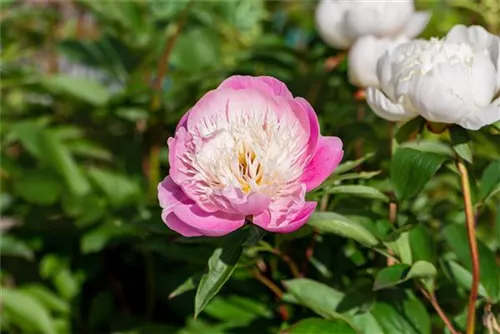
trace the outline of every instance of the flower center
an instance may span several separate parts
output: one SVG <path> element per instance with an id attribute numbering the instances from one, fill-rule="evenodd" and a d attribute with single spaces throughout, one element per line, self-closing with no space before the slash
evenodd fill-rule
<path id="1" fill-rule="evenodd" d="M 228 188 L 239 189 L 244 193 L 255 191 L 263 193 L 271 197 L 284 192 L 297 183 L 305 166 L 307 158 L 304 153 L 307 143 L 307 134 L 297 119 L 293 118 L 278 119 L 275 114 L 266 110 L 252 110 L 245 113 L 230 110 L 225 118 L 217 114 L 201 121 L 197 127 L 191 131 L 194 147 L 186 153 L 185 161 L 189 162 L 187 171 L 192 177 L 191 183 L 195 184 L 197 193 L 202 197 L 208 199 Z"/>

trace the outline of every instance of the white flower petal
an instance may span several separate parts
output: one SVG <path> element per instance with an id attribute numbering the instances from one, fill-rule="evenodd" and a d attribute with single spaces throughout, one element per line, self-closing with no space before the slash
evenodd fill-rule
<path id="1" fill-rule="evenodd" d="M 495 65 L 496 71 L 496 92 L 500 92 L 500 37 L 495 37 L 489 48 L 490 55 L 494 65 Z"/>
<path id="2" fill-rule="evenodd" d="M 456 42 L 460 42 L 469 44 L 475 52 L 482 51 L 488 49 L 493 40 L 495 36 L 491 34 L 482 27 L 480 26 L 473 26 L 467 27 L 463 25 L 455 25 L 448 33 L 445 39 L 447 41 Z"/>
<path id="3" fill-rule="evenodd" d="M 343 19 L 345 12 L 349 5 L 338 1 L 333 1 L 321 0 L 316 9 L 316 25 L 318 32 L 321 37 L 329 46 L 340 49 L 346 49 L 354 42 L 348 38 L 343 27 Z"/>
<path id="4" fill-rule="evenodd" d="M 467 129 L 472 130 L 477 130 L 484 126 L 500 121 L 500 98 L 497 98 L 491 105 L 481 110 L 473 112 L 468 115 L 456 123 Z"/>
<path id="5" fill-rule="evenodd" d="M 471 79 L 470 90 L 473 96 L 474 102 L 480 107 L 488 106 L 491 102 L 496 92 L 498 72 L 495 71 L 495 67 L 490 58 L 486 55 L 481 53 L 482 54 L 476 54 L 474 58 L 471 70 Z"/>
<path id="6" fill-rule="evenodd" d="M 408 92 L 408 96 L 409 100 L 421 116 L 430 121 L 444 123 L 455 123 L 463 117 L 475 110 L 474 106 L 457 93 L 450 85 L 449 81 L 439 80 L 430 73 L 427 75 L 416 77 L 411 80 Z M 457 71 L 462 67 L 456 67 Z M 454 86 L 460 86 L 460 82 Z M 453 78 L 448 79 L 453 81 Z"/>
<path id="7" fill-rule="evenodd" d="M 401 37 L 396 39 L 384 38 L 379 38 L 369 35 L 360 38 L 354 43 L 350 50 L 348 55 L 349 65 L 348 71 L 349 81 L 354 85 L 365 88 L 370 86 L 379 88 L 379 80 L 377 76 L 377 64 L 381 56 L 387 51 L 391 51 L 399 45 L 408 41 L 407 37 Z M 380 75 L 385 78 L 386 83 L 391 73 L 385 73 L 385 69 L 381 69 L 384 72 Z"/>
<path id="8" fill-rule="evenodd" d="M 369 87 L 366 91 L 366 98 L 367 102 L 374 112 L 380 117 L 390 121 L 399 121 L 411 119 L 417 115 L 404 109 L 401 104 L 397 104 L 388 99 L 381 91 L 373 87 Z"/>
<path id="9" fill-rule="evenodd" d="M 419 35 L 425 28 L 429 22 L 432 14 L 429 12 L 425 12 L 422 11 L 414 13 L 409 21 L 403 29 L 402 34 L 408 38 L 412 39 Z"/>

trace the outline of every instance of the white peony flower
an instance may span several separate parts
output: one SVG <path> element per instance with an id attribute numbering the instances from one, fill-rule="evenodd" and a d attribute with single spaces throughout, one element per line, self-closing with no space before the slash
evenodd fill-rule
<path id="1" fill-rule="evenodd" d="M 348 75 L 350 83 L 356 86 L 365 88 L 370 86 L 379 87 L 379 83 L 376 72 L 378 59 L 388 50 L 392 50 L 398 46 L 409 41 L 408 37 L 402 36 L 394 39 L 390 38 L 378 38 L 372 35 L 368 35 L 358 39 L 351 47 L 348 54 Z"/>
<path id="2" fill-rule="evenodd" d="M 430 18 L 430 14 L 426 12 L 415 12 L 413 0 L 401 1 L 396 0 L 376 1 L 377 0 L 365 1 L 327 0 L 321 0 L 316 9 L 316 24 L 320 35 L 328 45 L 341 49 L 347 49 L 360 37 L 368 35 L 372 35 L 382 38 L 395 38 L 399 36 L 404 36 L 411 39 L 417 36 L 426 26 Z"/>
<path id="3" fill-rule="evenodd" d="M 371 86 L 367 91 L 367 101 L 377 115 L 391 121 L 400 121 L 410 119 L 419 115 L 432 122 L 458 124 L 467 129 L 475 130 L 500 120 L 500 100 L 498 96 L 500 89 L 500 38 L 489 33 L 483 28 L 478 26 L 468 27 L 458 25 L 453 28 L 443 40 L 434 39 L 429 41 L 418 40 L 403 44 L 392 50 L 387 51 L 379 60 L 377 66 L 377 73 L 380 89 Z"/>

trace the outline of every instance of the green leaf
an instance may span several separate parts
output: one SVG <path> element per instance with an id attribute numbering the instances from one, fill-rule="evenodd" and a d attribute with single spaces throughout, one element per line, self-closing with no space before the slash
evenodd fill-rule
<path id="1" fill-rule="evenodd" d="M 40 148 L 39 141 L 40 132 L 44 131 L 43 126 L 40 122 L 30 120 L 28 121 L 24 121 L 13 125 L 11 129 L 11 135 L 20 141 L 26 150 L 34 156 L 38 158 L 43 158 L 43 153 Z"/>
<path id="2" fill-rule="evenodd" d="M 337 182 L 345 181 L 345 180 L 366 179 L 370 179 L 380 174 L 382 172 L 380 171 L 364 171 L 366 172 L 352 173 L 347 173 L 339 175 L 332 175 L 331 179 L 332 183 Z M 323 187 L 329 184 L 325 182 L 322 186 Z"/>
<path id="3" fill-rule="evenodd" d="M 93 253 L 101 251 L 109 243 L 115 239 L 120 238 L 120 237 L 125 238 L 136 234 L 136 230 L 134 226 L 130 224 L 124 224 L 120 221 L 109 221 L 92 229 L 85 233 L 83 237 L 80 240 L 80 249 L 83 254 Z"/>
<path id="4" fill-rule="evenodd" d="M 80 291 L 80 283 L 79 279 L 77 275 L 71 272 L 69 268 L 64 268 L 53 276 L 53 281 L 60 295 L 66 299 L 69 300 L 75 297 Z"/>
<path id="5" fill-rule="evenodd" d="M 339 185 L 341 186 L 336 186 L 332 188 L 325 190 L 326 193 L 340 195 L 340 194 L 345 195 L 355 196 L 365 198 L 381 200 L 387 202 L 389 201 L 389 198 L 377 189 L 372 187 L 361 185 Z"/>
<path id="6" fill-rule="evenodd" d="M 495 254 L 483 243 L 479 240 L 477 240 L 478 251 L 479 253 L 480 277 L 480 281 L 483 285 L 489 298 L 494 301 L 498 300 L 500 298 L 499 285 L 500 270 L 496 262 Z M 443 230 L 443 234 L 447 243 L 449 246 L 457 256 L 462 265 L 470 271 L 472 267 L 470 254 L 469 252 L 467 235 L 465 226 L 457 224 L 448 224 Z"/>
<path id="7" fill-rule="evenodd" d="M 34 170 L 25 172 L 22 177 L 14 183 L 14 188 L 17 194 L 30 203 L 48 206 L 56 203 L 60 197 L 62 190 L 61 182 L 60 178 L 49 170 Z"/>
<path id="8" fill-rule="evenodd" d="M 374 333 L 384 333 L 376 318 L 375 318 L 371 312 L 368 312 L 364 313 L 359 313 L 353 316 L 352 318 L 353 322 L 359 330 L 360 333 L 367 333 L 365 334 Z"/>
<path id="9" fill-rule="evenodd" d="M 406 264 L 394 264 L 394 265 L 384 268 L 377 273 L 374 283 L 373 290 L 378 290 L 394 286 L 404 281 L 407 274 L 410 268 L 410 266 Z"/>
<path id="10" fill-rule="evenodd" d="M 316 318 L 309 318 L 300 321 L 289 328 L 284 332 L 294 334 L 333 334 L 331 333 L 340 334 L 354 334 L 358 333 L 346 322 L 341 320 L 328 320 Z"/>
<path id="11" fill-rule="evenodd" d="M 309 308 L 319 315 L 327 319 L 344 319 L 345 317 L 336 311 L 337 307 L 344 298 L 344 294 L 326 285 L 310 279 L 301 278 L 299 279 L 293 279 L 284 281 L 283 283 L 286 288 L 292 295 L 296 299 L 298 303 Z"/>
<path id="12" fill-rule="evenodd" d="M 410 265 L 412 264 L 412 255 L 408 232 L 403 232 L 395 242 L 395 244 L 397 248 L 397 253 L 399 256 L 403 264 L 404 263 Z"/>
<path id="13" fill-rule="evenodd" d="M 380 243 L 377 238 L 362 225 L 343 216 L 332 212 L 314 212 L 309 219 L 308 224 L 316 228 L 319 232 L 326 233 L 331 233 L 355 240 L 368 246 L 374 246 Z"/>
<path id="14" fill-rule="evenodd" d="M 169 294 L 168 298 L 171 299 L 176 297 L 188 291 L 193 290 L 197 287 L 200 282 L 201 278 L 201 274 L 197 274 L 195 275 L 190 277 Z"/>
<path id="15" fill-rule="evenodd" d="M 335 169 L 334 174 L 334 175 L 338 175 L 344 173 L 353 169 L 361 165 L 362 163 L 371 158 L 375 155 L 374 153 L 370 153 L 356 160 L 352 161 L 346 161 L 342 163 Z"/>
<path id="16" fill-rule="evenodd" d="M 42 304 L 51 310 L 57 312 L 64 314 L 68 314 L 70 311 L 70 306 L 67 301 L 62 299 L 53 292 L 46 287 L 40 284 L 30 284 L 30 285 L 21 286 L 20 290 L 30 295 L 38 300 Z"/>
<path id="17" fill-rule="evenodd" d="M 434 277 L 437 273 L 436 269 L 431 263 L 424 261 L 416 261 L 411 267 L 406 264 L 395 264 L 379 271 L 376 276 L 373 289 L 378 290 L 394 286 L 414 278 L 427 278 Z"/>
<path id="18" fill-rule="evenodd" d="M 410 270 L 407 274 L 405 278 L 405 280 L 407 280 L 413 278 L 428 278 L 435 277 L 437 273 L 437 271 L 433 264 L 429 262 L 425 261 L 417 261 L 412 265 Z"/>
<path id="19" fill-rule="evenodd" d="M 238 230 L 230 236 L 230 237 L 224 244 L 222 248 L 217 248 L 208 261 L 208 273 L 203 275 L 198 286 L 195 298 L 195 319 L 201 313 L 208 303 L 219 291 L 231 276 L 234 271 L 242 253 L 242 244 L 248 235 L 248 232 L 244 230 Z"/>
<path id="20" fill-rule="evenodd" d="M 34 297 L 27 292 L 8 288 L 2 288 L 2 304 L 3 312 L 9 313 L 16 317 L 19 321 L 17 324 L 23 328 L 25 332 L 38 332 L 51 334 L 55 332 L 54 323 L 47 309 Z"/>
<path id="21" fill-rule="evenodd" d="M 93 80 L 88 78 L 64 75 L 56 75 L 46 78 L 42 81 L 42 85 L 55 93 L 67 94 L 93 105 L 100 106 L 106 104 L 110 97 L 107 89 L 99 83 Z"/>
<path id="22" fill-rule="evenodd" d="M 409 232 L 410 243 L 412 254 L 413 259 L 416 261 L 422 260 L 433 263 L 435 259 L 435 245 L 425 227 L 421 225 L 417 225 L 416 227 Z"/>
<path id="23" fill-rule="evenodd" d="M 396 194 L 397 198 L 401 201 L 417 195 L 423 188 L 430 179 L 437 171 L 448 157 L 433 153 L 424 152 L 409 148 L 398 148 L 392 158 L 390 171 L 391 175 L 390 178 Z"/>
<path id="24" fill-rule="evenodd" d="M 180 70 L 194 73 L 196 72 L 213 68 L 219 66 L 221 57 L 220 50 L 220 41 L 217 35 L 213 33 L 210 29 L 193 28 L 182 33 L 176 43 L 171 56 L 172 65 L 176 66 Z M 192 41 L 198 41 L 195 43 Z"/>
<path id="25" fill-rule="evenodd" d="M 446 273 L 449 279 L 457 285 L 469 291 L 472 285 L 472 273 L 454 261 L 443 261 L 442 263 L 444 272 Z M 481 282 L 478 288 L 478 294 L 484 298 L 488 298 L 488 294 L 485 288 Z"/>
<path id="26" fill-rule="evenodd" d="M 137 183 L 124 175 L 122 175 L 95 167 L 88 170 L 88 175 L 98 188 L 100 188 L 108 198 L 111 204 L 112 205 L 117 207 L 132 203 L 136 201 L 140 195 L 140 189 Z"/>
<path id="27" fill-rule="evenodd" d="M 421 139 L 419 140 L 406 142 L 401 144 L 398 148 L 408 148 L 416 150 L 420 152 L 431 153 L 448 157 L 449 158 L 454 159 L 456 155 L 454 151 L 449 144 L 435 140 L 427 139 L 429 140 Z"/>
<path id="28" fill-rule="evenodd" d="M 496 187 L 500 185 L 500 160 L 491 162 L 481 176 L 480 185 L 481 199 L 487 197 Z"/>
<path id="29" fill-rule="evenodd" d="M 380 295 L 380 300 L 374 306 L 372 310 L 372 315 L 376 318 L 378 323 L 383 330 L 381 333 L 388 334 L 431 334 L 431 321 L 425 307 L 412 293 L 400 290 L 391 290 Z"/>
<path id="30" fill-rule="evenodd" d="M 497 204 L 495 210 L 496 210 L 495 225 L 495 231 L 497 244 L 499 247 L 500 249 L 500 202 L 498 203 Z"/>
<path id="31" fill-rule="evenodd" d="M 455 151 L 459 157 L 470 163 L 474 162 L 473 161 L 472 142 L 468 135 L 467 130 L 457 125 L 454 125 L 449 129 L 451 141 L 452 146 Z"/>
<path id="32" fill-rule="evenodd" d="M 423 117 L 417 117 L 405 123 L 398 129 L 396 133 L 395 138 L 398 143 L 401 143 L 407 140 L 413 135 L 418 133 L 421 132 L 425 125 L 426 121 Z"/>
<path id="33" fill-rule="evenodd" d="M 71 153 L 75 155 L 87 158 L 102 160 L 107 161 L 112 161 L 112 155 L 109 151 L 94 143 L 90 141 L 84 140 L 77 140 L 75 141 L 70 141 L 66 143 L 66 145 Z"/>
<path id="34" fill-rule="evenodd" d="M 2 233 L 1 236 L 0 249 L 0 253 L 4 256 L 15 256 L 24 258 L 28 260 L 33 260 L 34 256 L 33 252 L 30 248 L 24 241 L 17 238 L 8 234 Z"/>
<path id="35" fill-rule="evenodd" d="M 76 195 L 84 195 L 90 191 L 90 185 L 77 165 L 75 161 L 64 144 L 57 140 L 53 134 L 44 131 L 40 136 L 39 140 L 39 144 L 44 156 L 64 178 L 71 191 Z"/>
<path id="36" fill-rule="evenodd" d="M 273 315 L 272 311 L 268 307 L 265 303 L 257 301 L 253 299 L 233 295 L 226 298 L 216 297 L 206 306 L 205 313 L 211 317 L 227 323 L 235 324 L 240 326 L 249 324 L 256 319 L 262 317 L 270 319 Z"/>

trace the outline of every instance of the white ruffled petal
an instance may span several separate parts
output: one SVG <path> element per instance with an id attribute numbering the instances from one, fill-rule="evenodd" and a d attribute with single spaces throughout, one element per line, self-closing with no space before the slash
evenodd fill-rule
<path id="1" fill-rule="evenodd" d="M 473 112 L 468 115 L 456 123 L 467 129 L 472 130 L 477 130 L 487 125 L 492 124 L 500 120 L 500 98 L 497 98 L 492 104 L 485 108 L 481 110 Z"/>
<path id="2" fill-rule="evenodd" d="M 403 29 L 402 34 L 403 35 L 410 39 L 412 39 L 419 35 L 425 28 L 429 22 L 432 14 L 426 11 L 419 12 L 415 12 L 412 16 L 410 20 Z"/>
<path id="3" fill-rule="evenodd" d="M 373 87 L 369 87 L 366 92 L 366 98 L 367 102 L 374 112 L 380 117 L 390 121 L 398 121 L 407 120 L 417 116 L 418 115 L 406 110 L 401 104 L 397 104 L 388 99 L 380 90 Z"/>

